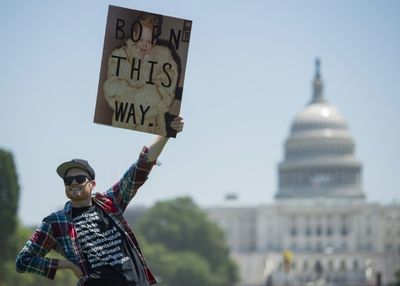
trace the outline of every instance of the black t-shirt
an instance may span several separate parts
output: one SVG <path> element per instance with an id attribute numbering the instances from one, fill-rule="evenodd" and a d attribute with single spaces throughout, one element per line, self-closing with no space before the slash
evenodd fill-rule
<path id="1" fill-rule="evenodd" d="M 113 220 L 99 208 L 94 205 L 86 207 L 72 209 L 72 215 L 80 246 L 90 269 L 90 276 L 97 284 L 91 284 L 90 280 L 84 285 L 128 285 L 148 285 L 143 268 L 138 260 L 137 254 L 129 248 L 124 236 Z M 98 284 L 104 282 L 106 284 Z"/>

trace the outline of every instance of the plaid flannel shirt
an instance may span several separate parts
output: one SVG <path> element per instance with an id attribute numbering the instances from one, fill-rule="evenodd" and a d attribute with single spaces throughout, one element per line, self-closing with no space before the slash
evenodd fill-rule
<path id="1" fill-rule="evenodd" d="M 53 213 L 44 218 L 41 225 L 33 234 L 19 254 L 16 260 L 16 268 L 18 272 L 29 272 L 44 276 L 50 279 L 54 279 L 58 265 L 58 259 L 49 258 L 45 257 L 50 250 L 54 250 L 62 255 L 68 260 L 79 266 L 83 274 L 77 285 L 81 286 L 88 279 L 89 269 L 87 262 L 81 250 L 72 218 L 72 206 L 70 201 L 66 203 L 63 210 Z M 136 193 L 138 189 L 146 181 L 151 170 L 154 164 L 147 159 L 148 148 L 144 147 L 137 162 L 130 167 L 123 176 L 121 180 L 104 193 L 95 193 L 91 201 L 111 217 L 124 235 L 129 246 L 136 251 L 140 261 L 144 268 L 147 280 L 151 284 L 155 284 L 156 280 L 147 265 L 140 249 L 138 242 L 128 224 L 122 215 L 129 203 Z"/>

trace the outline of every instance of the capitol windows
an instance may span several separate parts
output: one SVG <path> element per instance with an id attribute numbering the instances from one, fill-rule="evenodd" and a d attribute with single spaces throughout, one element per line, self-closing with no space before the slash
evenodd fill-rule
<path id="1" fill-rule="evenodd" d="M 326 173 L 318 173 L 320 174 L 316 174 L 310 177 L 310 182 L 311 186 L 316 188 L 320 187 L 327 186 L 329 185 L 331 181 L 331 177 L 330 174 Z"/>
<path id="2" fill-rule="evenodd" d="M 295 215 L 290 215 L 290 221 L 289 232 L 290 236 L 295 237 L 297 234 L 297 230 L 296 226 L 297 224 L 297 220 Z"/>
<path id="3" fill-rule="evenodd" d="M 346 225 L 343 225 L 341 228 L 341 234 L 342 236 L 346 236 L 348 233 L 348 229 Z"/>
<path id="4" fill-rule="evenodd" d="M 297 172 L 295 172 L 294 175 L 295 179 L 294 180 L 296 185 L 304 185 L 305 182 L 303 173 L 299 171 Z"/>
<path id="5" fill-rule="evenodd" d="M 359 265 L 357 260 L 354 260 L 353 263 L 353 269 L 354 271 L 358 271 L 359 267 Z"/>
<path id="6" fill-rule="evenodd" d="M 328 263 L 328 268 L 330 271 L 334 270 L 334 265 L 332 260 L 329 260 Z"/>
<path id="7" fill-rule="evenodd" d="M 308 261 L 304 261 L 303 264 L 303 271 L 307 271 L 309 267 L 308 266 Z"/>
<path id="8" fill-rule="evenodd" d="M 345 260 L 341 260 L 340 265 L 340 269 L 341 271 L 345 271 L 346 269 L 346 264 Z"/>
<path id="9" fill-rule="evenodd" d="M 296 227 L 292 227 L 290 231 L 291 236 L 294 237 L 297 235 L 297 231 Z"/>
<path id="10" fill-rule="evenodd" d="M 282 184 L 285 186 L 287 186 L 291 184 L 291 181 L 289 172 L 285 172 L 284 174 L 283 172 L 283 177 Z"/>
<path id="11" fill-rule="evenodd" d="M 326 229 L 327 236 L 332 236 L 333 234 L 333 230 L 331 226 L 327 226 L 327 231 Z"/>
<path id="12" fill-rule="evenodd" d="M 387 252 L 392 251 L 393 246 L 391 245 L 393 244 L 387 244 L 385 247 L 386 251 L 389 251 Z"/>
<path id="13" fill-rule="evenodd" d="M 321 274 L 323 272 L 323 268 L 322 264 L 318 259 L 315 263 L 314 267 L 314 271 L 318 274 Z"/>
<path id="14" fill-rule="evenodd" d="M 307 226 L 305 230 L 305 235 L 309 237 L 310 235 L 311 237 L 311 227 L 309 226 Z"/>
<path id="15" fill-rule="evenodd" d="M 322 228 L 319 224 L 316 228 L 316 234 L 317 236 L 321 236 L 322 232 Z"/>
<path id="16" fill-rule="evenodd" d="M 342 221 L 341 224 L 340 232 L 342 236 L 347 236 L 349 232 L 349 230 L 347 226 L 348 217 L 347 219 L 346 215 L 342 215 L 341 218 Z"/>
<path id="17" fill-rule="evenodd" d="M 321 242 L 319 240 L 316 244 L 316 251 L 318 252 L 322 252 L 323 251 L 323 247 Z"/>
<path id="18" fill-rule="evenodd" d="M 358 186 L 361 182 L 361 178 L 360 173 L 356 173 L 355 180 L 355 182 Z"/>

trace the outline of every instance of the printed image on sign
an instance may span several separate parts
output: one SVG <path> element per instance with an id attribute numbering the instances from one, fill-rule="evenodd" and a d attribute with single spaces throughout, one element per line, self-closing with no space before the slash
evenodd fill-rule
<path id="1" fill-rule="evenodd" d="M 113 6 L 109 6 L 97 98 L 94 121 L 96 123 L 172 137 L 176 137 L 176 131 L 170 127 L 170 123 L 180 112 L 184 79 L 192 22 L 187 20 L 152 13 Z"/>

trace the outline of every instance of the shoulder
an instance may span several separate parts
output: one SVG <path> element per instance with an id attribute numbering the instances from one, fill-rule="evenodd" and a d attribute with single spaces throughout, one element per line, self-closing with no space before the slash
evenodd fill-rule
<path id="1" fill-rule="evenodd" d="M 108 200 L 110 199 L 108 195 L 106 194 L 108 193 L 101 192 L 97 192 L 93 194 L 93 198 L 95 201 L 99 201 Z"/>
<path id="2" fill-rule="evenodd" d="M 118 208 L 115 203 L 115 199 L 114 194 L 112 191 L 113 190 L 110 190 L 104 193 L 95 193 L 93 200 L 98 207 L 99 207 L 103 210 L 109 212 L 114 212 L 118 211 Z"/>
<path id="3" fill-rule="evenodd" d="M 71 230 L 73 226 L 71 218 L 71 216 L 68 216 L 65 210 L 64 208 L 64 210 L 60 210 L 52 213 L 44 218 L 41 225 L 39 229 L 39 231 L 47 234 L 57 239 L 59 237 L 63 237 L 71 235 Z"/>
<path id="4" fill-rule="evenodd" d="M 99 206 L 103 208 L 104 206 L 108 206 L 112 204 L 113 204 L 113 193 L 111 192 L 106 192 L 104 193 L 95 193 L 93 199 L 93 201 L 99 205 Z"/>
<path id="5" fill-rule="evenodd" d="M 40 227 L 41 230 L 47 232 L 51 229 L 54 232 L 58 233 L 68 225 L 68 219 L 65 210 L 60 210 L 50 214 L 44 218 Z"/>
<path id="6" fill-rule="evenodd" d="M 55 212 L 54 212 L 50 214 L 43 219 L 43 222 L 45 222 L 49 224 L 51 224 L 59 222 L 61 218 L 65 218 L 66 215 L 64 210 L 60 210 Z"/>

